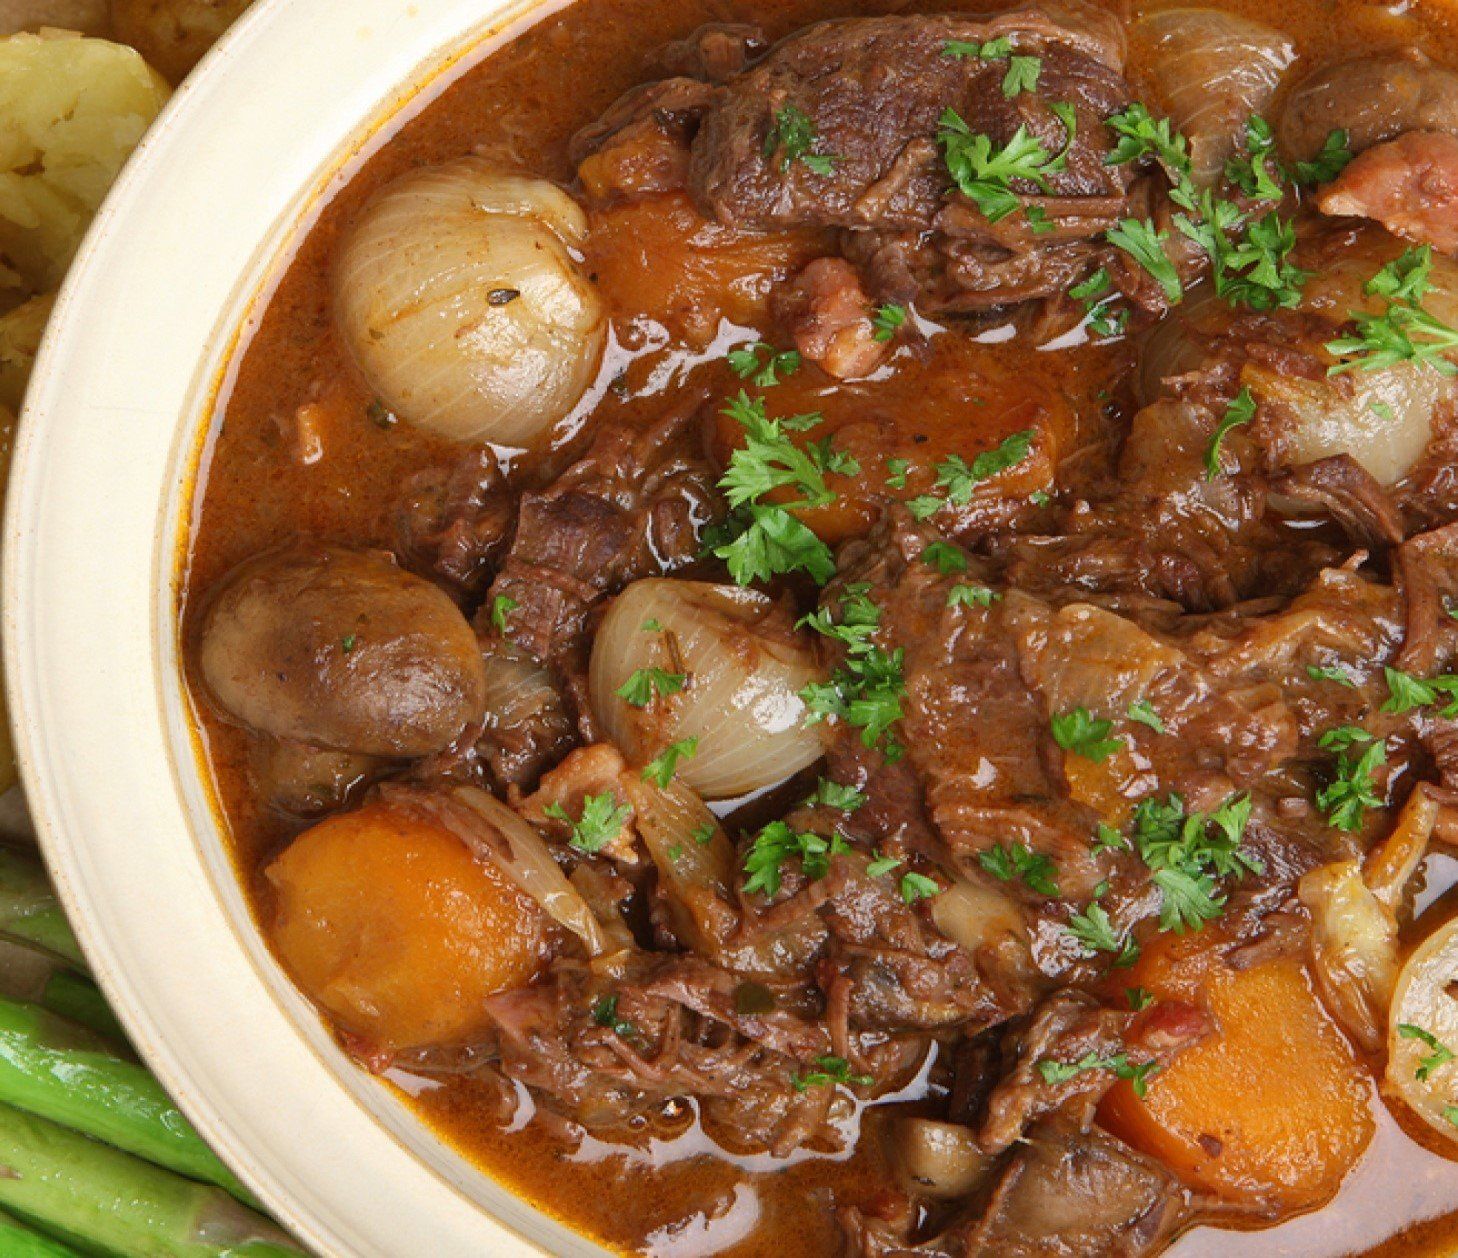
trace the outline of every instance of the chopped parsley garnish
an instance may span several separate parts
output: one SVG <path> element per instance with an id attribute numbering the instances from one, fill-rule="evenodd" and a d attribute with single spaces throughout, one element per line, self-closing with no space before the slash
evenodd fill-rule
<path id="1" fill-rule="evenodd" d="M 1206 480 L 1212 480 L 1221 473 L 1222 467 L 1220 455 L 1225 437 L 1232 429 L 1249 423 L 1255 415 L 1256 404 L 1248 387 L 1242 387 L 1228 405 L 1207 448 L 1205 455 Z"/>
<path id="2" fill-rule="evenodd" d="M 1115 954 L 1114 965 L 1123 969 L 1133 965 L 1138 958 L 1140 950 L 1132 935 L 1121 937 L 1114 929 L 1107 911 L 1099 903 L 1092 903 L 1083 912 L 1072 915 L 1068 923 L 1069 931 L 1088 953 L 1107 952 Z"/>
<path id="3" fill-rule="evenodd" d="M 1151 220 L 1125 219 L 1106 233 L 1106 239 L 1134 259 L 1158 284 L 1171 304 L 1179 303 L 1183 296 L 1183 290 L 1177 271 L 1162 247 L 1169 233 L 1156 230 Z"/>
<path id="4" fill-rule="evenodd" d="M 818 414 L 770 419 L 762 399 L 752 399 L 742 392 L 725 406 L 725 414 L 740 424 L 745 434 L 745 445 L 735 450 L 719 485 L 735 513 L 728 527 L 729 538 L 712 547 L 713 553 L 725 561 L 735 581 L 742 585 L 804 568 L 820 584 L 834 574 L 834 561 L 828 546 L 791 513 L 794 509 L 826 506 L 836 498 L 825 482 L 826 472 L 854 475 L 860 470 L 855 460 L 820 443 L 802 449 L 787 434 L 802 431 L 820 422 Z M 766 494 L 788 488 L 799 497 L 784 506 L 760 501 Z"/>
<path id="5" fill-rule="evenodd" d="M 1158 734 L 1164 734 L 1166 730 L 1165 724 L 1149 701 L 1142 699 L 1137 699 L 1130 703 L 1126 711 L 1127 719 L 1146 726 Z"/>
<path id="6" fill-rule="evenodd" d="M 1337 338 L 1327 343 L 1325 349 L 1340 360 L 1328 369 L 1330 376 L 1355 369 L 1366 371 L 1381 370 L 1409 361 L 1426 365 L 1444 375 L 1458 374 L 1458 368 L 1443 355 L 1458 348 L 1458 332 L 1422 308 L 1421 302 L 1428 289 L 1431 264 L 1431 246 L 1406 249 L 1403 254 L 1383 267 L 1364 287 L 1367 294 L 1387 298 L 1388 304 L 1381 313 L 1348 312 L 1356 330 L 1354 335 Z"/>
<path id="7" fill-rule="evenodd" d="M 614 994 L 600 997 L 593 1005 L 591 1015 L 597 1025 L 611 1030 L 621 1038 L 631 1040 L 638 1038 L 637 1028 L 630 1022 L 620 1019 L 617 1014 L 619 997 Z"/>
<path id="8" fill-rule="evenodd" d="M 694 830 L 690 836 L 697 846 L 705 847 L 711 843 L 715 835 L 717 827 L 713 822 L 706 822 Z"/>
<path id="9" fill-rule="evenodd" d="M 397 417 L 378 399 L 374 399 L 366 406 L 366 416 L 375 427 L 385 430 L 393 427 L 398 421 Z"/>
<path id="10" fill-rule="evenodd" d="M 752 379 L 752 383 L 760 387 L 770 387 L 778 384 L 781 378 L 792 374 L 802 366 L 802 358 L 798 351 L 792 350 L 780 351 L 766 342 L 758 342 L 729 351 L 726 358 L 732 371 L 741 379 Z"/>
<path id="11" fill-rule="evenodd" d="M 1118 829 L 1103 822 L 1097 824 L 1093 850 L 1128 851 L 1131 847 L 1130 841 Z"/>
<path id="12" fill-rule="evenodd" d="M 1011 55 L 1012 47 L 1010 39 L 1006 37 L 998 37 L 982 43 L 976 41 L 948 40 L 943 43 L 942 56 L 956 59 L 973 58 L 987 60 L 1005 59 Z"/>
<path id="13" fill-rule="evenodd" d="M 995 223 L 1020 209 L 1021 201 L 1011 182 L 1018 179 L 1030 183 L 1045 194 L 1049 191 L 1046 173 L 1054 159 L 1025 125 L 1020 125 L 1006 145 L 997 148 L 987 134 L 974 134 L 960 115 L 949 107 L 941 116 L 938 136 L 947 169 L 961 193 L 970 199 L 989 222 Z"/>
<path id="14" fill-rule="evenodd" d="M 1446 702 L 1440 714 L 1447 718 L 1458 716 L 1458 674 L 1446 674 L 1423 680 L 1391 667 L 1385 667 L 1384 673 L 1390 697 L 1382 704 L 1382 711 L 1401 715 L 1418 707 L 1432 706 Z"/>
<path id="15" fill-rule="evenodd" d="M 1217 893 L 1216 879 L 1264 870 L 1263 862 L 1240 847 L 1253 809 L 1249 795 L 1233 796 L 1212 813 L 1186 813 L 1180 796 L 1171 794 L 1163 801 L 1148 796 L 1135 807 L 1133 818 L 1133 843 L 1140 856 L 1152 872 L 1152 882 L 1161 891 L 1160 928 L 1181 933 L 1189 929 L 1197 930 L 1222 914 L 1225 898 Z"/>
<path id="16" fill-rule="evenodd" d="M 1036 894 L 1056 898 L 1060 893 L 1056 880 L 1057 869 L 1054 862 L 1044 854 L 1035 853 L 1020 840 L 1013 840 L 1006 846 L 998 845 L 979 852 L 979 863 L 988 873 L 1002 881 L 1012 881 L 1014 877 L 1019 877 Z"/>
<path id="17" fill-rule="evenodd" d="M 873 1076 L 852 1073 L 849 1062 L 844 1058 L 831 1055 L 823 1055 L 815 1059 L 817 1069 L 796 1075 L 791 1079 L 795 1090 L 802 1093 L 813 1087 L 839 1084 L 866 1087 L 874 1085 Z"/>
<path id="18" fill-rule="evenodd" d="M 504 638 L 507 634 L 507 616 L 519 607 L 518 601 L 504 594 L 498 594 L 493 598 L 490 615 L 491 622 L 499 634 Z"/>
<path id="19" fill-rule="evenodd" d="M 1154 999 L 1153 995 L 1141 986 L 1126 987 L 1126 998 L 1131 1010 L 1136 1012 L 1144 1010 L 1152 1004 Z"/>
<path id="20" fill-rule="evenodd" d="M 744 870 L 748 876 L 743 889 L 750 894 L 758 890 L 771 899 L 780 890 L 782 866 L 791 859 L 798 859 L 805 876 L 813 882 L 828 874 L 830 857 L 850 851 L 842 836 L 834 835 L 829 838 L 816 834 L 795 831 L 783 821 L 776 821 L 768 824 L 757 834 L 744 858 Z"/>
<path id="21" fill-rule="evenodd" d="M 664 627 L 660 621 L 656 618 L 649 618 L 643 622 L 639 629 L 643 632 L 647 632 L 654 633 L 663 631 Z"/>
<path id="22" fill-rule="evenodd" d="M 1009 66 L 1002 82 L 1002 94 L 1009 100 L 1024 92 L 1036 91 L 1042 66 L 1041 57 L 1022 55 L 1012 55 L 1009 59 Z"/>
<path id="23" fill-rule="evenodd" d="M 1315 801 L 1333 828 L 1349 832 L 1360 830 L 1367 808 L 1383 808 L 1385 800 L 1377 793 L 1374 774 L 1386 761 L 1386 744 L 1353 725 L 1325 732 L 1320 741 L 1323 746 L 1337 752 L 1331 780 L 1317 791 Z M 1359 757 L 1353 758 L 1351 753 L 1358 744 L 1367 744 Z"/>
<path id="24" fill-rule="evenodd" d="M 924 520 L 935 514 L 948 502 L 958 506 L 970 503 L 977 485 L 1020 464 L 1027 458 L 1036 433 L 1032 428 L 1007 435 L 994 448 L 980 452 L 969 463 L 959 455 L 952 455 L 936 464 L 936 488 L 945 492 L 945 497 L 930 494 L 911 499 L 906 505 L 916 519 Z"/>
<path id="25" fill-rule="evenodd" d="M 865 795 L 855 787 L 838 783 L 824 777 L 820 777 L 815 789 L 805 802 L 808 806 L 819 805 L 850 813 L 862 807 L 866 801 Z"/>
<path id="26" fill-rule="evenodd" d="M 1188 142 L 1183 135 L 1175 131 L 1169 119 L 1155 119 L 1143 103 L 1135 101 L 1125 110 L 1106 118 L 1106 125 L 1120 138 L 1105 160 L 1107 165 L 1120 165 L 1152 156 L 1164 169 L 1171 183 L 1177 187 L 1189 185 L 1191 168 Z"/>
<path id="27" fill-rule="evenodd" d="M 646 707 L 658 697 L 669 696 L 683 689 L 687 681 L 686 674 L 671 673 L 657 667 L 636 669 L 615 693 L 633 706 L 641 708 Z"/>
<path id="28" fill-rule="evenodd" d="M 957 584 L 948 592 L 947 607 L 969 606 L 989 607 L 1002 596 L 986 587 L 963 584 Z"/>
<path id="29" fill-rule="evenodd" d="M 642 770 L 642 778 L 662 789 L 666 789 L 672 780 L 682 759 L 692 758 L 696 753 L 699 740 L 697 736 L 691 736 L 671 743 Z"/>
<path id="30" fill-rule="evenodd" d="M 1024 212 L 1025 219 L 1033 233 L 1039 235 L 1052 232 L 1055 226 L 1048 217 L 1046 211 L 1037 206 L 1027 206 Z"/>
<path id="31" fill-rule="evenodd" d="M 942 575 L 953 575 L 967 570 L 968 562 L 966 555 L 957 547 L 949 543 L 938 540 L 927 544 L 921 554 L 922 561 Z"/>
<path id="32" fill-rule="evenodd" d="M 341 652 L 346 655 L 352 653 L 358 641 L 358 634 L 351 633 L 344 636 L 341 640 Z"/>
<path id="33" fill-rule="evenodd" d="M 1420 1081 L 1426 1081 L 1433 1070 L 1455 1059 L 1455 1054 L 1430 1032 L 1413 1024 L 1404 1023 L 1396 1025 L 1399 1037 L 1418 1040 L 1432 1051 L 1421 1059 L 1415 1070 L 1415 1078 Z"/>
<path id="34" fill-rule="evenodd" d="M 1061 748 L 1072 753 L 1097 762 L 1105 760 L 1123 746 L 1122 740 L 1110 737 L 1112 730 L 1112 721 L 1094 718 L 1087 708 L 1079 707 L 1052 717 L 1050 723 L 1054 739 Z"/>
<path id="35" fill-rule="evenodd" d="M 1158 1063 L 1152 1060 L 1142 1064 L 1130 1063 L 1126 1053 L 1121 1052 L 1107 1057 L 1100 1057 L 1096 1050 L 1090 1050 L 1084 1057 L 1073 1063 L 1066 1063 L 1047 1058 L 1038 1061 L 1037 1068 L 1044 1082 L 1053 1085 L 1065 1083 L 1090 1070 L 1105 1070 L 1114 1074 L 1117 1078 L 1130 1081 L 1136 1096 L 1142 1097 L 1146 1094 L 1148 1078 L 1159 1069 Z"/>
<path id="36" fill-rule="evenodd" d="M 1312 680 L 1332 682 L 1350 688 L 1355 688 L 1357 683 L 1345 670 L 1338 666 L 1332 665 L 1326 666 L 1306 665 L 1306 673 Z"/>
<path id="37" fill-rule="evenodd" d="M 832 716 L 861 729 L 863 743 L 868 747 L 880 746 L 888 762 L 898 760 L 905 750 L 889 731 L 903 715 L 902 698 L 905 693 L 903 648 L 887 652 L 872 641 L 880 621 L 880 608 L 868 597 L 865 585 L 850 585 L 841 593 L 839 621 L 832 619 L 829 608 L 823 608 L 799 622 L 845 645 L 848 654 L 826 683 L 811 683 L 799 692 L 807 708 L 806 724 L 813 725 Z"/>
<path id="38" fill-rule="evenodd" d="M 571 829 L 569 844 L 575 849 L 590 854 L 599 852 L 620 833 L 632 814 L 629 806 L 620 803 L 610 791 L 601 794 L 584 796 L 580 816 L 575 822 L 560 803 L 550 803 L 543 808 L 543 814 L 566 823 Z"/>
<path id="39" fill-rule="evenodd" d="M 884 343 L 891 341 L 907 321 L 908 313 L 904 305 L 888 303 L 878 307 L 873 314 L 872 321 L 875 330 L 873 336 L 876 341 Z"/>
<path id="40" fill-rule="evenodd" d="M 1292 171 L 1294 179 L 1300 184 L 1321 184 L 1335 179 L 1352 159 L 1353 155 L 1348 146 L 1349 138 L 1346 130 L 1334 129 L 1328 135 L 1321 149 L 1311 161 L 1299 161 L 1295 163 Z"/>
<path id="41" fill-rule="evenodd" d="M 866 875 L 871 878 L 880 877 L 899 867 L 904 862 L 899 858 L 878 854 L 866 866 Z"/>
<path id="42" fill-rule="evenodd" d="M 910 467 L 910 461 L 904 458 L 888 458 L 885 463 L 888 474 L 885 481 L 887 486 L 896 489 L 903 489 L 907 487 L 907 478 Z"/>
<path id="43" fill-rule="evenodd" d="M 1256 200 L 1277 201 L 1282 199 L 1284 192 L 1280 184 L 1280 170 L 1274 159 L 1275 139 L 1269 124 L 1258 115 L 1252 115 L 1247 121 L 1243 137 L 1244 154 L 1232 155 L 1225 163 L 1225 177 L 1248 196 Z"/>
<path id="44" fill-rule="evenodd" d="M 917 872 L 907 872 L 900 880 L 900 896 L 906 904 L 911 905 L 921 900 L 936 897 L 941 891 L 941 886 L 933 879 Z"/>
<path id="45" fill-rule="evenodd" d="M 795 105 L 787 105 L 774 112 L 764 141 L 763 154 L 767 160 L 778 156 L 778 165 L 781 172 L 787 172 L 793 162 L 799 161 L 815 174 L 828 177 L 833 173 L 834 164 L 838 159 L 837 155 L 816 153 L 814 147 L 820 137 L 810 118 Z"/>

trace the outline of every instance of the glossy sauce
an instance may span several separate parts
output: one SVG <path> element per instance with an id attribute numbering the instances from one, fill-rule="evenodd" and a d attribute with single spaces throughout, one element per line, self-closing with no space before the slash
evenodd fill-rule
<path id="1" fill-rule="evenodd" d="M 375 150 L 297 243 L 230 376 L 200 474 L 185 584 L 203 592 L 242 559 L 302 533 L 357 546 L 391 546 L 397 487 L 412 471 L 452 462 L 451 447 L 402 425 L 379 427 L 368 417 L 372 398 L 333 326 L 328 272 L 342 231 L 371 192 L 405 170 L 474 151 L 564 182 L 572 179 L 566 140 L 627 88 L 654 75 L 656 50 L 708 20 L 760 22 L 773 37 L 825 16 L 981 7 L 875 0 L 581 0 L 572 9 L 552 14 L 475 66 Z M 531 1099 L 464 1080 L 424 1080 L 396 1070 L 390 1075 L 427 1122 L 510 1187 L 606 1243 L 662 1255 L 831 1255 L 839 1246 L 829 1203 L 869 1205 L 891 1180 L 871 1113 L 854 1156 L 839 1161 L 802 1153 L 786 1162 L 729 1159 L 698 1131 L 637 1150 L 563 1137 L 553 1124 L 531 1118 Z M 872 380 L 830 391 L 801 372 L 777 394 L 791 410 L 821 409 L 843 445 L 870 467 L 897 450 L 921 447 L 929 464 L 952 450 L 975 450 L 1036 422 L 1052 437 L 1029 475 L 1047 478 L 1055 462 L 1097 458 L 1109 418 L 1127 418 L 1128 399 L 1108 395 L 1106 383 L 1129 368 L 1131 347 L 1081 347 L 1036 355 L 993 334 L 978 346 L 945 337 L 917 362 L 900 359 Z M 598 278 L 620 318 L 597 382 L 562 433 L 563 443 L 590 417 L 654 418 L 685 393 L 729 396 L 739 385 L 723 365 L 724 333 L 697 348 L 671 347 L 661 328 L 623 312 L 654 305 L 651 251 L 628 222 L 616 236 L 599 236 Z M 1365 1161 L 1330 1210 L 1254 1236 L 1201 1230 L 1178 1247 L 1182 1253 L 1339 1254 L 1392 1233 L 1418 1210 L 1458 1205 L 1458 1168 L 1404 1138 L 1374 1097 L 1380 1131 Z M 1405 14 L 1352 0 L 1291 0 L 1279 7 L 1243 0 L 1224 6 L 1282 26 L 1305 56 L 1324 59 L 1413 42 L 1452 62 L 1448 11 L 1418 5 Z M 271 909 L 260 869 L 302 827 L 266 809 L 249 791 L 246 734 L 203 711 L 199 721 L 240 872 L 261 918 Z M 1458 1214 L 1373 1250 L 1386 1256 L 1449 1253 L 1458 1241 Z M 835 485 L 845 494 L 819 526 L 838 536 L 854 534 L 870 519 L 851 486 Z M 754 315 L 752 303 L 724 313 L 730 324 Z M 1386 1220 L 1375 1233 L 1362 1222 L 1375 1213 Z"/>

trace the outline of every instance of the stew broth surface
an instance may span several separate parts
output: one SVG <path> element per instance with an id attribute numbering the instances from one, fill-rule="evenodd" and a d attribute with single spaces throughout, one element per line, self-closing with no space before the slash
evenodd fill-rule
<path id="1" fill-rule="evenodd" d="M 404 171 L 476 152 L 566 184 L 573 179 L 567 141 L 631 86 L 655 77 L 658 50 L 709 20 L 759 23 L 773 39 L 824 17 L 975 8 L 970 5 L 861 0 L 579 0 L 496 48 L 377 146 L 302 235 L 244 344 L 219 403 L 200 475 L 186 565 L 185 633 L 191 632 L 205 593 L 240 562 L 302 534 L 355 547 L 391 547 L 397 489 L 410 474 L 451 460 L 452 445 L 402 423 L 383 427 L 371 420 L 372 396 L 334 322 L 330 274 L 342 236 L 370 195 Z M 527 1120 L 534 1106 L 524 1087 L 509 1097 L 469 1079 L 424 1078 L 396 1066 L 385 1075 L 429 1125 L 512 1190 L 611 1246 L 660 1255 L 832 1255 L 840 1243 L 828 1202 L 874 1207 L 891 1179 L 873 1111 L 852 1156 L 732 1157 L 698 1131 L 638 1150 L 568 1135 L 555 1123 Z M 1065 456 L 1103 440 L 1106 426 L 1126 421 L 1133 405 L 1106 384 L 1127 371 L 1135 348 L 1127 341 L 1035 354 L 1016 339 L 976 345 L 941 343 L 927 359 L 886 380 L 828 388 L 795 378 L 775 395 L 786 411 L 824 408 L 831 432 L 856 432 L 875 458 L 878 442 L 911 440 L 932 450 L 981 449 L 1014 429 L 1006 399 L 1024 389 L 1026 406 L 1060 412 Z M 602 370 L 576 413 L 576 428 L 615 416 L 645 423 L 699 389 L 726 396 L 738 387 L 716 345 L 699 353 L 668 347 L 623 317 L 638 296 L 609 282 L 652 283 L 649 251 L 628 232 L 592 260 L 616 319 Z M 1428 1217 L 1371 1253 L 1418 1255 L 1445 1252 L 1458 1242 L 1458 1171 L 1401 1134 L 1374 1095 L 1380 1130 L 1361 1168 L 1325 1212 L 1250 1238 L 1251 1253 L 1344 1253 L 1377 1193 L 1417 1184 L 1412 1208 Z M 1221 7 L 1281 26 L 1311 63 L 1412 42 L 1458 64 L 1447 8 L 1436 4 L 1388 7 L 1345 0 L 1294 0 L 1278 9 L 1249 0 L 1230 0 Z M 248 735 L 202 703 L 197 716 L 237 867 L 261 921 L 271 912 L 271 889 L 261 870 L 305 824 L 267 808 L 250 787 Z M 1248 1252 L 1236 1233 L 1201 1230 L 1184 1243 L 1195 1253 Z M 851 502 L 831 531 L 853 535 L 868 523 Z M 887 412 L 916 432 L 884 433 Z M 978 408 L 981 392 L 1005 403 Z M 1130 75 L 1139 96 L 1139 66 Z"/>

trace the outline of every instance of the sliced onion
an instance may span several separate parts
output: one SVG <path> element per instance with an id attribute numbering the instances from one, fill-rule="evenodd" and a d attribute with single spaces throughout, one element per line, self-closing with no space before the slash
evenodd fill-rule
<path id="1" fill-rule="evenodd" d="M 389 784 L 381 789 L 382 798 L 424 811 L 452 830 L 478 858 L 488 860 L 559 924 L 577 936 L 594 958 L 607 950 L 608 943 L 602 926 L 583 897 L 572 885 L 557 864 L 541 836 L 509 807 L 477 788 L 459 785 L 445 794 Z"/>
<path id="2" fill-rule="evenodd" d="M 630 771 L 622 775 L 622 786 L 635 813 L 636 827 L 658 871 L 660 887 L 666 897 L 677 933 L 697 952 L 717 959 L 741 920 L 734 893 L 735 859 L 734 847 L 713 813 L 687 785 L 675 779 L 666 790 L 642 779 L 641 774 Z"/>
<path id="3" fill-rule="evenodd" d="M 1021 909 L 1011 898 L 983 883 L 958 876 L 931 903 L 931 918 L 941 933 L 1002 976 L 1013 987 L 1032 987 L 1037 979 L 1028 927 Z"/>
<path id="4" fill-rule="evenodd" d="M 526 653 L 509 648 L 504 650 L 487 649 L 482 652 L 486 681 L 487 728 L 504 730 L 533 723 L 546 714 L 551 718 L 566 717 L 561 696 L 550 671 Z"/>
<path id="5" fill-rule="evenodd" d="M 559 188 L 545 181 L 504 172 L 479 157 L 467 157 L 440 167 L 413 172 L 391 184 L 367 206 L 340 254 L 335 289 L 339 322 L 364 374 L 387 407 L 410 422 L 457 441 L 484 440 L 517 447 L 538 444 L 581 397 L 596 370 L 606 338 L 603 301 L 569 251 L 586 237 L 584 212 Z"/>
<path id="6" fill-rule="evenodd" d="M 1366 1052 L 1379 1051 L 1385 1034 L 1386 1016 L 1397 975 L 1398 929 L 1394 915 L 1380 902 L 1363 880 L 1359 862 L 1343 860 L 1306 873 L 1299 885 L 1299 897 L 1311 914 L 1312 970 L 1329 1011 Z"/>
<path id="7" fill-rule="evenodd" d="M 897 1117 L 891 1132 L 891 1148 L 897 1172 L 905 1189 L 911 1194 L 941 1200 L 951 1200 L 967 1196 L 988 1177 L 998 1159 L 980 1150 L 971 1127 L 918 1117 Z"/>
<path id="8" fill-rule="evenodd" d="M 1448 1140 L 1458 1142 L 1458 1056 L 1424 1070 L 1422 1061 L 1434 1054 L 1432 1046 L 1423 1037 L 1401 1031 L 1401 1027 L 1416 1028 L 1458 1055 L 1458 1001 L 1449 991 L 1458 972 L 1458 918 L 1435 930 L 1409 957 L 1398 975 L 1388 1026 L 1385 1088 L 1400 1097 L 1418 1117 Z"/>
<path id="9" fill-rule="evenodd" d="M 1216 182 L 1250 115 L 1264 113 L 1284 73 L 1295 59 L 1295 44 L 1280 31 L 1215 8 L 1178 8 L 1159 11 L 1138 20 L 1130 33 L 1136 56 L 1153 81 L 1166 113 L 1190 142 L 1193 178 L 1205 187 Z"/>
<path id="10" fill-rule="evenodd" d="M 643 765 L 673 742 L 697 737 L 696 754 L 680 763 L 678 777 L 704 799 L 732 798 L 778 783 L 820 758 L 823 752 L 818 731 L 804 727 L 805 708 L 798 692 L 818 677 L 809 651 L 778 604 L 758 592 L 730 586 L 652 578 L 630 585 L 615 601 L 601 625 L 593 647 L 589 676 L 591 706 L 598 720 L 632 763 Z M 686 678 L 683 688 L 674 694 L 658 694 L 644 707 L 633 706 L 616 692 L 640 669 L 657 669 Z"/>

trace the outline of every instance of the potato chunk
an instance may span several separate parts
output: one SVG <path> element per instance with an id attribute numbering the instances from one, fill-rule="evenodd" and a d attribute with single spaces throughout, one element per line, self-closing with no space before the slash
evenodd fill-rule
<path id="1" fill-rule="evenodd" d="M 395 805 L 378 801 L 328 819 L 302 833 L 265 871 L 274 893 L 269 935 L 275 950 L 300 987 L 345 1030 L 386 1051 L 465 1041 L 484 1029 L 483 1001 L 498 992 L 526 985 L 536 977 L 550 955 L 552 931 L 543 911 L 491 866 L 475 858 L 458 837 L 442 825 Z"/>

